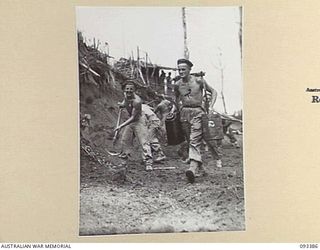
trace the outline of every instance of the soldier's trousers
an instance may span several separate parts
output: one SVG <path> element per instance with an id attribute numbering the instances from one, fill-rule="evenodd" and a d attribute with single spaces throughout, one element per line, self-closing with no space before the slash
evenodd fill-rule
<path id="1" fill-rule="evenodd" d="M 153 154 L 163 155 L 163 153 L 158 139 L 157 138 L 158 127 L 155 123 L 147 121 L 146 117 L 142 114 L 141 117 L 136 121 L 126 126 L 122 134 L 122 138 L 121 142 L 124 153 L 128 155 L 132 153 L 133 141 L 134 136 L 136 136 L 142 148 L 142 155 L 143 161 L 147 164 L 152 164 L 153 160 Z"/>
<path id="2" fill-rule="evenodd" d="M 181 117 L 182 127 L 187 139 L 189 146 L 189 159 L 202 163 L 201 151 L 202 139 L 206 142 L 210 152 L 215 160 L 221 159 L 221 153 L 220 148 L 214 138 L 210 136 L 208 128 L 208 119 L 206 119 L 207 115 L 201 107 L 182 107 L 180 115 Z"/>
<path id="3" fill-rule="evenodd" d="M 161 125 L 160 120 L 153 120 L 147 122 L 148 132 L 148 140 L 150 143 L 151 149 L 153 154 L 160 155 L 158 156 L 163 156 L 164 154 L 162 150 L 161 146 L 159 142 L 159 138 L 163 138 L 164 134 L 165 134 L 161 128 Z"/>

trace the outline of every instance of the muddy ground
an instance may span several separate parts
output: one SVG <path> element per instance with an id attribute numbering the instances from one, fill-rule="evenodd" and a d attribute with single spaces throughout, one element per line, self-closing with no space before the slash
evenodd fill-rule
<path id="1" fill-rule="evenodd" d="M 237 231 L 245 230 L 245 220 L 244 199 L 242 141 L 241 136 L 237 135 L 240 142 L 241 148 L 232 147 L 227 141 L 223 141 L 223 168 L 216 168 L 213 160 L 208 152 L 204 152 L 204 161 L 207 175 L 198 177 L 193 184 L 188 183 L 185 176 L 185 171 L 189 166 L 182 162 L 177 153 L 178 146 L 164 146 L 164 151 L 168 158 L 164 163 L 154 165 L 154 167 L 175 167 L 175 169 L 165 170 L 155 170 L 147 173 L 141 163 L 141 156 L 138 145 L 134 148 L 136 153 L 127 169 L 115 169 L 101 165 L 81 150 L 80 206 L 80 235 L 134 234 L 141 233 L 170 232 Z M 117 162 L 117 157 L 113 157 L 112 162 Z M 100 151 L 101 155 L 105 155 L 105 151 Z"/>

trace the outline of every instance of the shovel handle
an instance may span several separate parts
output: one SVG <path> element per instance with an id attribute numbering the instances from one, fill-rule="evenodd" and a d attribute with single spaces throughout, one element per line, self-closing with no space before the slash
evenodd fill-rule
<path id="1" fill-rule="evenodd" d="M 117 121 L 116 127 L 118 127 L 120 125 L 121 115 L 123 109 L 121 107 L 119 110 Z M 118 136 L 119 132 L 119 130 L 117 130 L 114 135 L 113 140 L 115 142 Z"/>

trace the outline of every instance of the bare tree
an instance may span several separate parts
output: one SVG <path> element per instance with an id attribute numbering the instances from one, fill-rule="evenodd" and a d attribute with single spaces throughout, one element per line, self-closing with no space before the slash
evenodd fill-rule
<path id="1" fill-rule="evenodd" d="M 222 51 L 220 47 L 218 47 L 219 52 L 218 53 L 218 61 L 219 65 L 217 67 L 214 63 L 213 65 L 220 73 L 221 89 L 221 96 L 223 104 L 224 109 L 224 113 L 227 114 L 226 104 L 224 94 L 224 70 L 226 66 L 223 66 L 222 63 L 221 59 L 222 57 Z"/>

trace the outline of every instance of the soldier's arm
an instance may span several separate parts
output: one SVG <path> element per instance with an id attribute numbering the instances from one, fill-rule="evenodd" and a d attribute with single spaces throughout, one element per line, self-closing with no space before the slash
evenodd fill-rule
<path id="1" fill-rule="evenodd" d="M 161 101 L 156 107 L 154 111 L 155 114 L 156 112 L 156 115 L 159 111 L 161 114 Z"/>
<path id="2" fill-rule="evenodd" d="M 175 100 L 172 101 L 171 104 L 172 102 L 172 107 L 170 111 L 170 113 L 174 113 L 175 111 L 179 109 L 180 97 L 180 93 L 178 87 L 178 85 L 174 85 L 174 88 Z"/>
<path id="3" fill-rule="evenodd" d="M 217 97 L 217 91 L 210 86 L 209 85 L 206 81 L 207 80 L 202 79 L 204 86 L 206 90 L 207 91 L 211 93 L 211 95 L 209 99 L 210 103 L 210 107 L 212 108 L 216 101 Z"/>
<path id="4" fill-rule="evenodd" d="M 162 106 L 162 102 L 158 104 L 155 109 L 154 112 L 158 117 L 160 120 L 163 118 Z"/>

